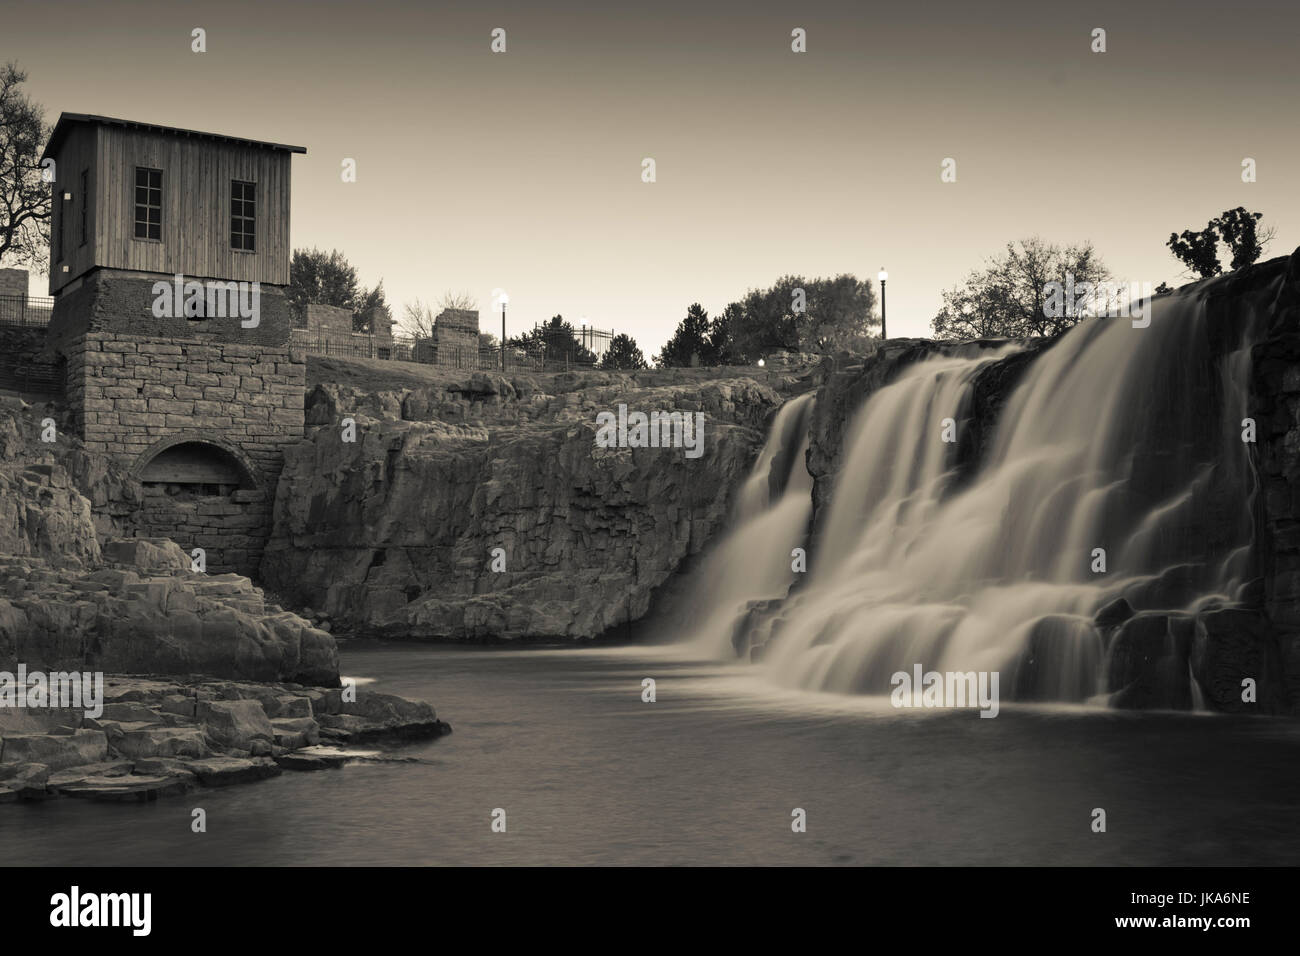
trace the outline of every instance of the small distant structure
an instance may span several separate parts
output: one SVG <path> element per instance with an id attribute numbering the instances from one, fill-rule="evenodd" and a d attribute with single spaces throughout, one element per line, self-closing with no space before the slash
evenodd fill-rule
<path id="1" fill-rule="evenodd" d="M 0 268 L 0 297 L 26 299 L 28 291 L 28 273 L 26 269 L 12 268 Z"/>
<path id="2" fill-rule="evenodd" d="M 478 369 L 479 365 L 479 314 L 477 310 L 455 309 L 445 309 L 435 318 L 431 336 L 415 339 L 414 358 L 417 362 L 462 368 Z"/>
<path id="3" fill-rule="evenodd" d="M 370 318 L 371 330 L 354 332 L 353 312 L 345 308 L 326 305 L 310 304 L 305 307 L 306 328 L 293 330 L 292 337 L 295 346 L 317 354 L 392 359 L 394 345 L 391 321 L 385 319 L 383 313 L 376 309 Z"/>

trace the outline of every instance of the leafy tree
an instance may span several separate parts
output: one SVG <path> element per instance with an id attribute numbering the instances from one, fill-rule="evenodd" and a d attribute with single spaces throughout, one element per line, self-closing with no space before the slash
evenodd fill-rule
<path id="1" fill-rule="evenodd" d="M 871 329 L 877 324 L 872 317 L 875 301 L 874 290 L 869 282 L 860 280 L 849 274 L 843 274 L 831 279 L 817 279 L 805 284 L 806 301 L 805 312 L 795 321 L 800 352 L 824 354 L 843 351 L 857 352 L 864 350 L 871 339 Z"/>
<path id="2" fill-rule="evenodd" d="M 710 322 L 706 353 L 712 360 L 712 364 L 723 365 L 743 364 L 744 360 L 733 346 L 732 329 L 743 321 L 744 311 L 742 304 L 734 302 L 724 308 L 723 312 Z"/>
<path id="3" fill-rule="evenodd" d="M 794 276 L 781 277 L 771 288 L 751 290 L 739 303 L 728 324 L 727 350 L 736 359 L 744 363 L 749 363 L 774 352 L 799 350 L 799 320 L 807 314 L 796 312 L 796 290 L 803 289 L 806 301 L 808 281 Z"/>
<path id="4" fill-rule="evenodd" d="M 337 249 L 327 253 L 314 248 L 295 250 L 291 260 L 288 298 L 292 310 L 300 323 L 305 321 L 306 306 L 310 304 L 329 305 L 356 311 L 362 295 L 358 282 L 356 270 Z"/>
<path id="5" fill-rule="evenodd" d="M 583 345 L 572 325 L 563 319 L 563 315 L 556 315 L 544 325 L 529 331 L 519 336 L 508 339 L 507 348 L 520 348 L 532 355 L 541 357 L 550 362 L 595 365 L 597 360 L 595 354 Z"/>
<path id="6" fill-rule="evenodd" d="M 619 334 L 614 336 L 601 362 L 600 368 L 610 370 L 635 370 L 647 368 L 647 364 L 643 354 L 633 338 L 625 334 Z"/>
<path id="7" fill-rule="evenodd" d="M 494 334 L 484 331 L 479 331 L 479 350 L 496 350 L 499 346 L 499 340 Z"/>
<path id="8" fill-rule="evenodd" d="M 1088 313 L 1105 311 L 1112 303 L 1106 293 L 1104 300 L 1081 313 L 1072 308 L 1059 315 L 1048 314 L 1048 283 L 1066 284 L 1068 275 L 1077 287 L 1089 282 L 1096 288 L 1109 281 L 1110 274 L 1091 244 L 1060 246 L 1033 237 L 1008 244 L 1004 254 L 991 258 L 984 268 L 972 271 L 963 284 L 943 294 L 943 307 L 931 322 L 935 337 L 965 339 L 992 337 L 1021 337 L 1054 335 L 1075 324 Z"/>
<path id="9" fill-rule="evenodd" d="M 353 330 L 360 332 L 368 331 L 377 332 L 390 329 L 393 323 L 392 313 L 385 296 L 382 279 L 373 289 L 361 291 L 353 318 Z"/>
<path id="10" fill-rule="evenodd" d="M 1202 279 L 1219 275 L 1223 271 L 1218 252 L 1218 245 L 1221 240 L 1232 254 L 1230 269 L 1236 270 L 1257 261 L 1275 234 L 1271 228 L 1259 231 L 1257 224 L 1263 217 L 1263 213 L 1251 212 L 1240 206 L 1226 211 L 1208 222 L 1204 230 L 1197 231 L 1185 230 L 1180 234 L 1172 233 L 1166 244 L 1192 275 Z"/>
<path id="11" fill-rule="evenodd" d="M 662 348 L 657 363 L 662 367 L 688 367 L 714 363 L 710 361 L 715 355 L 711 337 L 711 330 L 708 314 L 699 303 L 694 303 L 688 308 L 686 317 L 680 322 L 674 334 Z"/>
<path id="12" fill-rule="evenodd" d="M 1166 244 L 1174 255 L 1185 265 L 1190 272 L 1200 278 L 1207 278 L 1218 275 L 1223 271 L 1217 255 L 1218 236 L 1213 220 L 1204 230 L 1198 231 L 1185 230 L 1180 234 L 1171 233 L 1170 237 Z"/>
<path id="13" fill-rule="evenodd" d="M 694 303 L 658 356 L 659 366 L 678 367 L 693 365 L 747 364 L 773 352 L 794 351 L 822 353 L 862 349 L 871 338 L 875 294 L 871 284 L 846 273 L 830 279 L 810 279 L 787 274 L 769 288 L 750 290 L 741 301 L 729 304 L 712 322 L 700 304 Z"/>
<path id="14" fill-rule="evenodd" d="M 1274 234 L 1273 230 L 1269 228 L 1260 233 L 1256 225 L 1263 217 L 1263 213 L 1251 213 L 1241 206 L 1225 211 L 1216 221 L 1220 236 L 1232 252 L 1231 269 L 1235 270 L 1254 263 L 1259 259 Z"/>
<path id="15" fill-rule="evenodd" d="M 867 347 L 877 322 L 873 317 L 875 293 L 871 283 L 849 274 L 843 274 L 830 278 L 808 278 L 790 275 L 780 278 L 771 288 L 752 290 L 739 302 L 730 304 L 710 331 L 711 358 L 718 364 L 748 364 L 775 352 L 828 353 L 847 350 L 860 351 Z"/>
<path id="16" fill-rule="evenodd" d="M 0 69 L 0 260 L 31 264 L 42 272 L 46 271 L 51 218 L 52 188 L 41 179 L 40 155 L 52 129 L 44 123 L 44 110 L 21 91 L 21 87 L 28 75 L 11 62 Z"/>

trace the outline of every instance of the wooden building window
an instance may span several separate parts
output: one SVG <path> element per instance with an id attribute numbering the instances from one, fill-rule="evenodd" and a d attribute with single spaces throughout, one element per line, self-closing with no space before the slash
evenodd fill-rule
<path id="1" fill-rule="evenodd" d="M 255 204 L 256 184 L 251 182 L 231 180 L 231 248 L 235 250 L 255 252 Z"/>
<path id="2" fill-rule="evenodd" d="M 142 167 L 136 167 L 135 194 L 135 238 L 161 241 L 161 224 L 162 202 L 161 188 L 162 170 Z"/>
<path id="3" fill-rule="evenodd" d="M 88 170 L 82 170 L 80 181 L 80 245 L 84 246 L 88 240 L 88 207 L 89 203 L 88 188 Z"/>

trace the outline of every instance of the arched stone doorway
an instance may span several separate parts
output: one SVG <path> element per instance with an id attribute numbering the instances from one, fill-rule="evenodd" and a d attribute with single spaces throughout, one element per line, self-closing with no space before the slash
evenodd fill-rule
<path id="1" fill-rule="evenodd" d="M 130 472 L 142 482 L 143 502 L 139 521 L 141 534 L 172 538 L 191 556 L 196 548 L 202 549 L 207 571 L 220 573 L 229 571 L 255 576 L 270 526 L 270 504 L 266 499 L 261 479 L 242 450 L 220 438 L 190 435 L 173 436 L 155 443 L 138 457 Z"/>

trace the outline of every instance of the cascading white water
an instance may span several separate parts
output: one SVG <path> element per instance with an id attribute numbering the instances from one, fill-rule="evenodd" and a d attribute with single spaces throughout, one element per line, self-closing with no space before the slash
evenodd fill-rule
<path id="1" fill-rule="evenodd" d="M 891 675 L 922 663 L 928 671 L 1002 671 L 1004 696 L 1081 701 L 1102 690 L 1103 646 L 1093 618 L 1098 609 L 1121 594 L 1147 606 L 1188 607 L 1211 598 L 1230 602 L 1249 572 L 1253 475 L 1241 436 L 1249 362 L 1249 335 L 1240 349 L 1217 359 L 1203 298 L 1177 295 L 1153 302 L 1150 326 L 1136 329 L 1128 319 L 1097 319 L 1082 323 L 1033 361 L 1002 412 L 978 471 L 957 483 L 954 444 L 942 440 L 944 418 L 966 428 L 973 385 L 980 370 L 1006 353 L 920 362 L 868 399 L 845 434 L 847 449 L 813 553 L 809 579 L 783 602 L 767 625 L 774 637 L 761 662 L 772 678 L 783 684 L 845 693 L 889 693 Z M 788 539 L 768 535 L 755 519 L 732 534 L 737 554 L 789 554 Z M 724 649 L 739 620 L 731 603 L 706 622 L 715 646 Z M 1099 549 L 1105 550 L 1106 571 L 1096 572 Z"/>
<path id="2" fill-rule="evenodd" d="M 710 654 L 730 651 L 731 624 L 754 602 L 784 597 L 792 581 L 791 549 L 803 543 L 811 513 L 811 479 L 803 462 L 807 446 L 807 419 L 814 399 L 811 393 L 790 400 L 778 410 L 763 449 L 737 499 L 733 521 L 734 528 L 710 554 L 700 570 L 692 598 L 687 603 L 692 621 L 691 638 Z"/>

